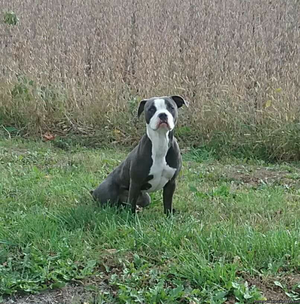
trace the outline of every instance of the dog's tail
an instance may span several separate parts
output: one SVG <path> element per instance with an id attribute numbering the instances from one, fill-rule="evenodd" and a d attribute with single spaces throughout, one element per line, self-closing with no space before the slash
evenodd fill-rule
<path id="1" fill-rule="evenodd" d="M 94 190 L 89 190 L 89 192 L 91 196 L 93 199 L 94 201 L 95 199 L 94 194 Z"/>
<path id="2" fill-rule="evenodd" d="M 93 196 L 94 190 L 89 190 L 91 189 L 85 186 L 82 187 L 89 192 L 89 194 Z"/>

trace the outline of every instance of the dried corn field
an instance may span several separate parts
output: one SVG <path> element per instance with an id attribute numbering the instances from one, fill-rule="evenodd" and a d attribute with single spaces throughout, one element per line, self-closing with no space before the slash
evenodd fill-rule
<path id="1" fill-rule="evenodd" d="M 132 121 L 137 103 L 141 98 L 169 94 L 180 94 L 190 101 L 190 109 L 184 109 L 177 135 L 188 145 L 209 145 L 216 150 L 248 151 L 269 158 L 300 159 L 299 97 L 300 53 L 300 2 L 296 0 L 273 0 L 269 1 L 251 0 L 148 0 L 110 0 L 51 0 L 45 1 L 23 0 L 0 0 L 0 12 L 13 11 L 20 20 L 14 27 L 0 20 L 0 122 L 5 126 L 12 125 L 29 133 L 46 131 L 59 132 L 73 131 L 95 135 L 96 130 L 104 132 L 107 139 L 128 143 L 134 141 L 143 128 L 137 131 Z"/>

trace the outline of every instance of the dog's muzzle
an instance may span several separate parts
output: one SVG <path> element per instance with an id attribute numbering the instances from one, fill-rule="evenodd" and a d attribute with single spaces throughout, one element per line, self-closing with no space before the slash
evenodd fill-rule
<path id="1" fill-rule="evenodd" d="M 158 128 L 162 127 L 166 127 L 166 128 L 170 129 L 169 123 L 168 122 L 168 118 L 167 114 L 163 113 L 160 113 L 158 116 L 159 120 L 158 124 Z"/>

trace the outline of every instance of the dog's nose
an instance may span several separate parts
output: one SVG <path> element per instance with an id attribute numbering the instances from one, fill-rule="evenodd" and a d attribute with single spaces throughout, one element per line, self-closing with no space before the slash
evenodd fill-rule
<path id="1" fill-rule="evenodd" d="M 167 117 L 168 119 L 167 114 L 163 113 L 162 113 L 161 113 L 157 116 L 163 121 L 167 121 Z"/>

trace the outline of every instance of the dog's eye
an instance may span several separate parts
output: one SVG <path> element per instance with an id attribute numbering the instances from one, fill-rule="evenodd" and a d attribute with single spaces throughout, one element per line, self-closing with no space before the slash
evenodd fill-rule
<path id="1" fill-rule="evenodd" d="M 152 107 L 148 110 L 151 112 L 155 112 L 156 109 L 153 107 Z"/>

